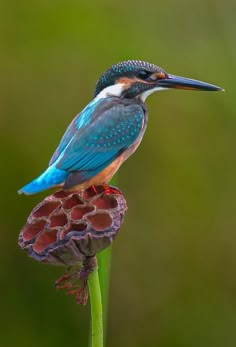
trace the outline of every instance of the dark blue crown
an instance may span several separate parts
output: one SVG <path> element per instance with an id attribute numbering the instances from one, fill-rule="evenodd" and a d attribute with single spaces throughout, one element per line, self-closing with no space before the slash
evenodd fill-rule
<path id="1" fill-rule="evenodd" d="M 120 62 L 111 66 L 107 71 L 103 73 L 99 79 L 96 84 L 95 91 L 95 96 L 100 93 L 103 89 L 111 85 L 115 84 L 115 81 L 120 77 L 131 77 L 137 75 L 140 71 L 157 72 L 165 72 L 161 68 L 153 64 L 146 62 L 138 60 L 127 60 L 129 61 Z"/>

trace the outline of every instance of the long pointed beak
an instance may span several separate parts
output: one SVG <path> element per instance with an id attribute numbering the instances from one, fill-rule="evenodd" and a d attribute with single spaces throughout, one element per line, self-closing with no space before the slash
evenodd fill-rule
<path id="1" fill-rule="evenodd" d="M 177 76 L 168 74 L 168 78 L 160 79 L 157 81 L 158 86 L 165 88 L 173 88 L 191 90 L 196 90 L 215 91 L 225 91 L 222 88 L 217 86 L 200 81 L 182 77 Z"/>

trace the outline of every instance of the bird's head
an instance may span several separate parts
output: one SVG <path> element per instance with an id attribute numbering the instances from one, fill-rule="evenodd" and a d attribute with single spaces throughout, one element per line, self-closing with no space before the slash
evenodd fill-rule
<path id="1" fill-rule="evenodd" d="M 97 82 L 95 90 L 95 97 L 99 94 L 103 97 L 110 96 L 115 96 L 129 98 L 139 97 L 143 102 L 151 94 L 156 91 L 173 88 L 180 89 L 195 90 L 218 91 L 223 89 L 217 86 L 203 82 L 169 74 L 161 68 L 153 64 L 137 60 L 129 60 L 112 65 L 111 68 L 104 72 Z"/>

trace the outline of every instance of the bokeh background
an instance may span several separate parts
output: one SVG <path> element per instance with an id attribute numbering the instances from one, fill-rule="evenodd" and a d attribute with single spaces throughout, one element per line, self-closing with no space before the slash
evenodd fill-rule
<path id="1" fill-rule="evenodd" d="M 94 1 L 67 0 L 5 1 L 0 6 L 1 49 L 0 60 L 1 70 L 0 117 L 1 175 L 0 211 L 1 303 L 1 346 L 36 347 L 87 346 L 89 322 L 89 307 L 77 307 L 73 299 L 55 291 L 53 284 L 63 269 L 40 264 L 29 258 L 17 245 L 18 234 L 29 213 L 45 194 L 30 197 L 18 196 L 16 191 L 43 170 L 70 120 L 91 100 L 95 83 L 101 73 L 113 63 L 127 59 L 141 59 L 158 64 L 171 73 L 215 83 L 225 88 L 227 93 L 171 91 L 151 96 L 148 101 L 149 124 L 143 143 L 136 153 L 119 171 L 119 185 L 127 198 L 129 209 L 125 223 L 114 244 L 109 302 L 109 316 L 107 346 L 111 347 L 196 347 L 236 346 L 236 216 L 235 209 L 236 187 L 236 119 L 235 115 L 236 99 L 236 65 L 235 24 L 236 2 L 231 0 L 167 1 L 148 0 L 141 2 L 132 0 L 115 2 L 106 0 Z"/>

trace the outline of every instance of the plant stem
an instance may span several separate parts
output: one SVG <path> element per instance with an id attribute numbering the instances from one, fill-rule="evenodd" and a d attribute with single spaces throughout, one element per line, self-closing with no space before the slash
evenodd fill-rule
<path id="1" fill-rule="evenodd" d="M 104 340 L 104 347 L 106 344 L 106 337 L 107 325 L 108 307 L 109 287 L 110 271 L 111 265 L 112 247 L 110 246 L 101 252 L 97 254 L 97 258 L 99 266 L 98 270 L 99 272 L 99 276 L 101 292 L 102 296 L 103 314 L 103 320 Z M 117 183 L 117 173 L 112 179 L 110 183 L 112 185 L 116 185 Z"/>
<path id="2" fill-rule="evenodd" d="M 97 266 L 89 276 L 88 281 L 89 295 L 90 299 L 91 317 L 91 346 L 94 347 L 103 347 L 103 316 L 101 291 L 100 286 L 98 273 L 98 269 Z"/>
<path id="3" fill-rule="evenodd" d="M 101 320 L 103 316 L 103 323 L 102 321 L 103 326 L 104 338 L 103 336 L 104 346 L 106 345 L 107 318 L 107 314 L 109 287 L 110 270 L 111 264 L 111 246 L 101 252 L 97 254 L 98 268 L 98 274 L 95 275 L 97 276 L 99 275 L 100 292 L 102 305 L 102 312 L 104 314 L 100 316 Z M 94 318 L 92 315 L 91 320 L 90 332 L 92 331 L 92 333 L 90 333 L 89 345 L 91 347 L 97 347 L 97 346 L 93 344 L 93 334 L 94 330 L 93 327 L 94 321 L 93 323 Z M 117 181 L 117 175 L 111 180 L 110 184 L 116 185 Z M 92 306 L 91 308 L 91 315 L 92 313 Z M 96 271 L 97 273 L 97 268 Z M 91 296 L 90 299 L 91 301 Z"/>
<path id="4" fill-rule="evenodd" d="M 102 297 L 103 313 L 103 319 L 104 339 L 104 346 L 105 344 L 106 339 L 107 321 L 108 302 L 109 290 L 109 283 L 110 273 L 111 263 L 112 247 L 110 246 L 98 254 L 97 255 L 98 262 L 99 266 L 98 273 L 99 271 L 99 277 L 101 292 Z"/>

